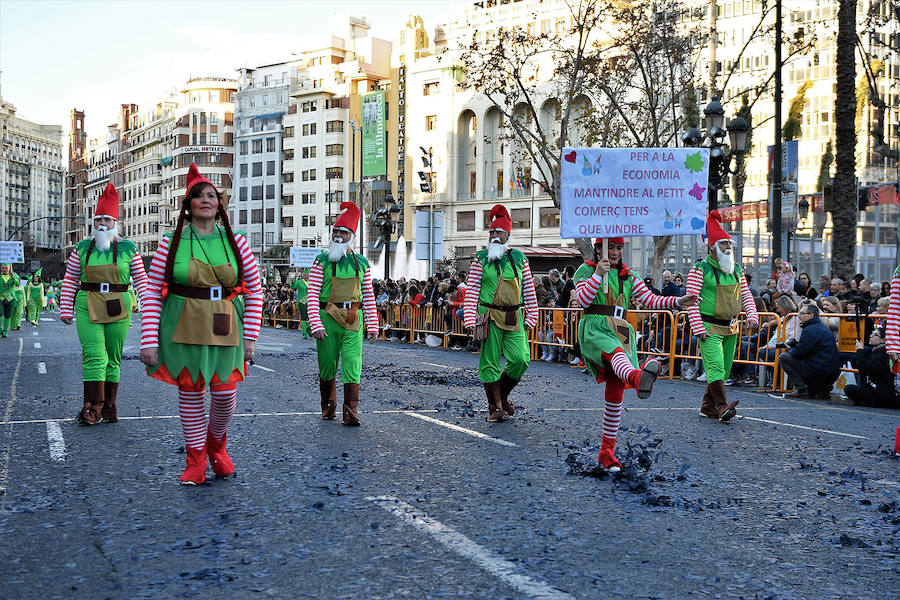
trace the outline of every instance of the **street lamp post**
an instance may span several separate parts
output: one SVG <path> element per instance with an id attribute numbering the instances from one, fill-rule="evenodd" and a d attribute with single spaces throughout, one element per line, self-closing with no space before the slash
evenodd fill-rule
<path id="1" fill-rule="evenodd" d="M 387 280 L 390 276 L 390 262 L 391 240 L 394 229 L 397 224 L 395 218 L 401 211 L 400 207 L 396 205 L 392 194 L 389 193 L 384 196 L 384 206 L 375 212 L 374 220 L 374 224 L 380 231 L 380 237 L 379 241 L 385 244 L 385 264 L 384 279 Z"/>

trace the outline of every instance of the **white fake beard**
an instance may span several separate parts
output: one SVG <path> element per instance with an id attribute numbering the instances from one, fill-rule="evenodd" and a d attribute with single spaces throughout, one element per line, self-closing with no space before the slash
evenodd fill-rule
<path id="1" fill-rule="evenodd" d="M 106 251 L 110 248 L 111 243 L 118 235 L 118 222 L 111 229 L 107 229 L 102 225 L 98 227 L 92 225 L 92 238 L 94 239 L 96 248 L 101 251 Z"/>
<path id="2" fill-rule="evenodd" d="M 719 251 L 717 251 L 717 261 L 722 269 L 723 272 L 728 273 L 732 273 L 734 270 L 735 262 L 735 258 L 733 253 L 729 254 Z"/>
<path id="3" fill-rule="evenodd" d="M 339 262 L 348 252 L 355 237 L 355 235 L 351 235 L 350 241 L 343 243 L 333 239 L 329 248 L 328 255 L 329 262 Z"/>
<path id="4" fill-rule="evenodd" d="M 490 242 L 488 246 L 488 255 L 487 257 L 490 262 L 498 261 L 506 252 L 507 248 L 507 244 L 503 244 L 494 242 Z"/>

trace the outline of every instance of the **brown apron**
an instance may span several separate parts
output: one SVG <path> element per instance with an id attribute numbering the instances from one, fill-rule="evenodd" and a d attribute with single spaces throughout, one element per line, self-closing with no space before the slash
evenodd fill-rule
<path id="1" fill-rule="evenodd" d="M 336 263 L 331 263 L 332 269 L 331 288 L 325 309 L 326 313 L 333 317 L 337 324 L 345 330 L 359 331 L 361 324 L 358 313 L 358 309 L 346 308 L 341 307 L 348 303 L 361 303 L 361 292 L 358 261 L 354 254 L 356 277 L 340 278 L 336 277 Z"/>
<path id="2" fill-rule="evenodd" d="M 186 298 L 172 340 L 177 343 L 199 345 L 228 346 L 238 346 L 240 342 L 236 316 L 232 300 L 223 297 L 219 300 Z M 187 285 L 195 287 L 210 288 L 221 286 L 221 282 L 235 282 L 236 272 L 230 262 L 213 267 L 202 261 L 191 257 Z"/>
<path id="3" fill-rule="evenodd" d="M 609 315 L 605 316 L 608 325 L 618 338 L 625 352 L 630 356 L 632 355 L 631 338 L 631 328 L 629 324 L 625 319 L 616 317 Z M 604 304 L 608 306 L 618 306 L 623 308 L 623 316 L 626 308 L 623 303 L 623 297 L 621 293 L 618 298 L 614 295 L 611 286 L 605 294 L 605 300 Z M 621 280 L 619 283 L 620 287 L 625 284 Z"/>
<path id="4" fill-rule="evenodd" d="M 119 321 L 127 317 L 124 308 L 124 295 L 120 292 L 103 292 L 85 291 L 90 323 L 105 324 Z M 85 261 L 84 275 L 86 283 L 112 284 L 120 285 L 120 275 L 118 267 L 117 241 L 112 242 L 113 263 L 104 265 L 87 265 L 94 247 L 94 243 L 92 239 Z"/>
<path id="5" fill-rule="evenodd" d="M 740 282 L 734 284 L 720 285 L 718 271 L 714 270 L 717 286 L 716 293 L 715 308 L 713 317 L 717 319 L 730 322 L 729 326 L 721 325 L 713 323 L 707 323 L 710 334 L 726 336 L 736 334 L 739 328 L 736 318 L 741 311 L 740 294 Z"/>
<path id="6" fill-rule="evenodd" d="M 521 288 L 519 279 L 516 277 L 511 279 L 499 277 L 499 281 L 497 291 L 491 304 L 502 306 L 516 306 L 521 304 Z M 487 310 L 496 326 L 502 329 L 510 331 L 515 331 L 519 329 L 519 309 L 511 310 L 503 310 L 488 307 Z"/>

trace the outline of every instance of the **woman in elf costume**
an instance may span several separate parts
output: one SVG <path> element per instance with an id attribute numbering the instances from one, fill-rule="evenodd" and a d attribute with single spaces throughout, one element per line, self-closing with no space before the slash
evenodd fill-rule
<path id="1" fill-rule="evenodd" d="M 42 269 L 38 269 L 30 279 L 26 288 L 27 308 L 27 320 L 35 326 L 38 326 L 41 313 L 45 302 L 44 293 L 45 289 L 41 277 Z"/>
<path id="2" fill-rule="evenodd" d="M 14 330 L 19 330 L 21 326 L 25 309 L 25 291 L 21 279 L 14 289 L 14 293 L 15 303 L 10 328 Z"/>
<path id="3" fill-rule="evenodd" d="M 56 289 L 55 284 L 51 282 L 46 291 L 45 298 L 46 296 L 46 305 L 48 309 L 51 313 L 55 313 L 56 309 L 57 290 Z"/>
<path id="4" fill-rule="evenodd" d="M 83 406 L 77 418 L 80 425 L 93 425 L 103 421 L 109 423 L 117 422 L 117 393 L 120 377 L 120 365 L 125 338 L 131 323 L 130 299 L 124 294 L 131 276 L 136 281 L 142 294 L 147 280 L 142 261 L 135 243 L 118 237 L 119 196 L 114 186 L 108 184 L 98 201 L 94 214 L 91 237 L 80 241 L 68 257 L 60 301 L 60 321 L 69 326 L 75 317 L 78 336 L 82 347 Z"/>
<path id="5" fill-rule="evenodd" d="M 236 382 L 243 381 L 259 335 L 262 313 L 262 290 L 256 261 L 245 238 L 233 233 L 226 212 L 227 201 L 211 181 L 201 175 L 196 165 L 191 163 L 186 182 L 187 193 L 182 202 L 175 231 L 163 237 L 149 268 L 149 283 L 143 307 L 141 357 L 151 377 L 178 386 L 180 414 L 186 449 L 186 468 L 179 479 L 185 485 L 200 485 L 206 480 L 207 455 L 216 476 L 223 477 L 234 473 L 234 464 L 226 451 L 227 433 L 236 405 Z M 211 396 L 208 427 L 205 409 L 205 387 L 210 387 Z"/>
<path id="6" fill-rule="evenodd" d="M 20 283 L 19 278 L 12 269 L 11 264 L 7 263 L 3 263 L 0 267 L 0 337 L 4 338 L 8 337 L 8 332 L 13 319 L 13 314 L 16 302 L 15 295 L 15 289 Z"/>
<path id="7" fill-rule="evenodd" d="M 638 366 L 634 328 L 627 322 L 627 309 L 632 297 L 651 310 L 690 306 L 697 303 L 697 296 L 665 297 L 653 294 L 645 285 L 640 277 L 627 267 L 622 260 L 624 237 L 609 238 L 607 256 L 602 258 L 603 239 L 595 239 L 595 260 L 586 262 L 575 272 L 576 298 L 585 311 L 579 323 L 578 337 L 585 366 L 598 382 L 606 382 L 602 441 L 598 459 L 601 465 L 610 472 L 618 472 L 621 466 L 614 453 L 622 408 L 624 389 L 631 387 L 636 388 L 639 399 L 650 397 L 653 384 L 662 367 L 656 359 L 649 359 L 642 366 Z M 604 291 L 603 275 L 608 277 L 608 291 Z"/>

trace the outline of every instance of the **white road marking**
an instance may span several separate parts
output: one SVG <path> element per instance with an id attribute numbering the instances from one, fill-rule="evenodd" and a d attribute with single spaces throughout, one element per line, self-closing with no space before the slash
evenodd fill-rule
<path id="1" fill-rule="evenodd" d="M 502 445 L 512 447 L 517 447 L 516 444 L 508 441 L 493 437 L 465 428 L 414 412 L 406 412 L 407 415 L 429 422 L 446 427 L 450 429 L 464 433 L 472 436 L 490 441 Z"/>
<path id="2" fill-rule="evenodd" d="M 880 479 L 878 480 L 874 480 L 873 483 L 880 484 L 892 487 L 900 487 L 900 482 L 897 482 L 889 480 L 884 479 Z"/>
<path id="3" fill-rule="evenodd" d="M 34 343 L 34 348 L 37 349 L 41 349 L 41 343 L 37 342 Z"/>
<path id="4" fill-rule="evenodd" d="M 780 422 L 772 420 L 751 417 L 745 416 L 741 416 L 742 419 L 790 427 L 823 433 L 848 437 L 858 439 L 869 439 L 865 436 L 862 436 L 834 431 L 787 423 Z"/>
<path id="5" fill-rule="evenodd" d="M 33 336 L 37 336 L 38 334 L 38 332 L 37 331 L 33 331 Z"/>
<path id="6" fill-rule="evenodd" d="M 49 318 L 41 317 L 40 320 L 42 322 L 54 322 L 55 320 L 51 318 Z"/>
<path id="7" fill-rule="evenodd" d="M 517 590 L 525 596 L 537 600 L 574 600 L 573 596 L 555 588 L 543 581 L 520 573 L 520 566 L 504 558 L 500 555 L 480 545 L 473 540 L 423 513 L 408 504 L 390 496 L 366 497 L 403 521 L 421 531 L 425 532 L 450 551 L 473 562 L 481 568 Z"/>
<path id="8" fill-rule="evenodd" d="M 44 362 L 39 362 L 37 366 L 38 373 L 41 374 L 47 374 L 47 371 L 46 366 Z"/>
<path id="9" fill-rule="evenodd" d="M 47 429 L 47 434 L 51 459 L 57 462 L 61 462 L 65 460 L 67 454 L 62 431 L 58 423 L 49 421 L 46 425 Z"/>
<path id="10" fill-rule="evenodd" d="M 0 495 L 5 495 L 8 476 L 11 451 L 11 433 L 12 425 L 10 421 L 11 416 L 16 394 L 17 381 L 21 365 L 21 361 L 24 342 L 24 338 L 20 337 L 17 361 L 11 385 L 10 399 L 8 401 L 4 417 L 4 422 L 8 424 L 6 439 L 7 443 L 0 463 Z"/>
<path id="11" fill-rule="evenodd" d="M 426 362 L 421 363 L 421 364 L 449 369 L 454 368 L 449 366 L 441 364 L 432 363 Z"/>
<path id="12" fill-rule="evenodd" d="M 255 364 L 252 365 L 252 366 L 259 369 L 269 372 L 275 372 L 275 370 L 270 368 L 265 367 Z"/>

